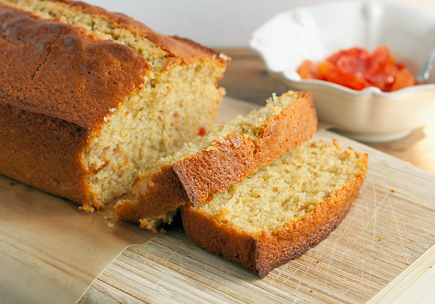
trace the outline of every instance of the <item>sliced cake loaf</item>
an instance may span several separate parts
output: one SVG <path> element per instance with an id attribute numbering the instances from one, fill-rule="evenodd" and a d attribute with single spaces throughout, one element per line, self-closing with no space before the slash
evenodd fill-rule
<path id="1" fill-rule="evenodd" d="M 367 154 L 359 153 L 349 149 L 343 150 L 337 141 L 332 144 L 320 141 L 306 143 L 266 166 L 260 168 L 252 175 L 241 182 L 218 194 L 211 201 L 195 206 L 182 206 L 181 211 L 182 221 L 186 234 L 196 245 L 210 252 L 248 269 L 262 277 L 266 276 L 272 269 L 300 256 L 327 237 L 345 217 L 366 176 L 368 161 Z"/>
<path id="2" fill-rule="evenodd" d="M 135 222 L 140 222 L 141 226 L 155 231 L 160 225 L 171 221 L 179 206 L 187 204 L 194 206 L 211 199 L 214 195 L 249 176 L 259 167 L 270 162 L 308 140 L 315 134 L 317 123 L 317 118 L 311 94 L 304 92 L 294 92 L 290 91 L 279 97 L 275 96 L 268 101 L 267 105 L 259 110 L 255 110 L 245 117 L 239 116 L 234 120 L 212 128 L 200 141 L 185 146 L 174 154 L 159 161 L 156 165 L 154 170 L 137 178 L 132 192 L 137 194 L 135 199 L 121 201 L 116 205 L 117 215 L 119 219 Z"/>
<path id="3" fill-rule="evenodd" d="M 90 211 L 130 189 L 139 170 L 147 171 L 158 159 L 175 151 L 210 128 L 216 117 L 216 111 L 224 92 L 216 87 L 230 59 L 224 55 L 184 38 L 165 36 L 126 16 L 107 12 L 103 9 L 80 2 L 65 0 L 0 0 L 0 173 L 40 189 L 78 202 Z"/>

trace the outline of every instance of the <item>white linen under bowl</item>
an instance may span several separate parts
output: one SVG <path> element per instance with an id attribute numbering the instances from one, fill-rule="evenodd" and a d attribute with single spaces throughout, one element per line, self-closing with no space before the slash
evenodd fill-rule
<path id="1" fill-rule="evenodd" d="M 319 62 L 337 51 L 354 47 L 361 47 L 371 51 L 382 45 L 387 45 L 397 61 L 402 62 L 415 76 L 420 67 L 435 48 L 435 16 L 426 12 L 394 3 L 345 1 L 298 8 L 278 14 L 254 32 L 250 41 L 250 47 L 262 57 L 269 71 L 283 76 L 292 90 L 311 91 L 320 121 L 330 124 L 350 137 L 367 142 L 379 142 L 395 140 L 406 136 L 413 130 L 426 124 L 435 113 L 435 70 L 431 76 L 428 84 L 415 86 L 388 93 L 382 92 L 377 88 L 372 87 L 357 91 L 330 82 L 318 80 L 302 80 L 296 71 L 300 64 L 305 60 Z"/>

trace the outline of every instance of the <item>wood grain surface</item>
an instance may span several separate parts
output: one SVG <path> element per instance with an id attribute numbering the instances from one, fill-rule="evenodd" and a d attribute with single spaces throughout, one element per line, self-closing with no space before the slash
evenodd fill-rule
<path id="1" fill-rule="evenodd" d="M 302 257 L 274 270 L 263 280 L 245 270 L 194 246 L 186 237 L 181 228 L 172 229 L 166 234 L 161 234 L 145 244 L 131 246 L 122 252 L 97 278 L 83 295 L 79 303 L 85 303 L 101 301 L 105 303 L 162 303 L 332 303 L 365 303 L 378 293 L 435 244 L 435 223 L 433 216 L 435 209 L 435 176 L 427 172 L 372 148 L 327 131 L 321 130 L 316 135 L 316 139 L 330 140 L 337 137 L 343 145 L 369 153 L 369 168 L 367 178 L 346 219 L 329 237 Z M 235 108 L 238 104 L 230 101 Z M 229 109 L 228 103 L 223 106 Z"/>
<path id="2" fill-rule="evenodd" d="M 383 303 L 407 304 L 408 303 L 435 303 L 435 291 L 434 287 L 435 277 L 435 245 L 434 245 L 421 256 L 411 265 L 370 300 L 368 304 Z"/>

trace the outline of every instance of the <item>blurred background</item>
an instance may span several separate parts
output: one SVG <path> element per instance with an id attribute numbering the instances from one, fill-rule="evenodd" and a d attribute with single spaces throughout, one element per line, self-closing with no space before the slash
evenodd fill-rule
<path id="1" fill-rule="evenodd" d="M 100 6 L 110 11 L 123 13 L 143 22 L 151 28 L 165 34 L 187 37 L 207 46 L 219 48 L 236 47 L 247 47 L 251 32 L 279 12 L 301 6 L 330 2 L 326 0 L 227 0 L 214 1 L 194 0 L 165 0 L 155 1 L 133 0 L 87 0 L 86 2 Z M 400 3 L 425 10 L 435 14 L 435 0 L 390 0 L 389 2 Z"/>

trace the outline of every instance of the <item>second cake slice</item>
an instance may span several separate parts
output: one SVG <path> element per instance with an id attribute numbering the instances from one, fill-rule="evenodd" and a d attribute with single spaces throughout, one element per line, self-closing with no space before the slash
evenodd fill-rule
<path id="1" fill-rule="evenodd" d="M 322 141 L 308 142 L 290 152 L 266 166 L 259 168 L 254 174 L 217 195 L 209 202 L 194 207 L 186 206 L 181 207 L 181 215 L 185 232 L 189 239 L 198 246 L 216 255 L 228 260 L 264 277 L 273 269 L 299 257 L 326 238 L 341 222 L 346 216 L 364 181 L 368 170 L 368 155 L 350 148 L 344 149 L 336 139 L 331 143 Z"/>
<path id="2" fill-rule="evenodd" d="M 305 92 L 294 92 L 290 91 L 279 97 L 273 96 L 263 108 L 253 111 L 246 117 L 240 116 L 229 122 L 212 128 L 200 141 L 186 146 L 173 155 L 160 160 L 152 171 L 137 177 L 132 192 L 137 195 L 134 199 L 120 201 L 116 206 L 117 216 L 122 220 L 139 222 L 143 228 L 154 230 L 164 223 L 170 223 L 178 208 L 183 205 L 195 206 L 202 202 L 212 199 L 214 195 L 228 188 L 253 173 L 261 166 L 267 164 L 311 138 L 316 133 L 317 118 L 311 93 Z"/>

